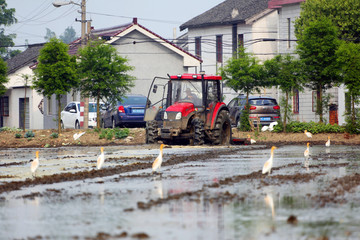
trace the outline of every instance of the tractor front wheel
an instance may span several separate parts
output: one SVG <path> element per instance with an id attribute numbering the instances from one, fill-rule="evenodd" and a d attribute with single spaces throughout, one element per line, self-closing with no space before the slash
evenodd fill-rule
<path id="1" fill-rule="evenodd" d="M 226 111 L 222 111 L 218 114 L 214 129 L 213 130 L 214 139 L 213 142 L 214 145 L 226 145 L 230 144 L 231 136 L 232 135 L 231 128 L 231 124 L 228 112 Z"/>
<path id="2" fill-rule="evenodd" d="M 148 144 L 152 144 L 157 142 L 158 136 L 158 124 L 156 120 L 151 120 L 153 121 L 147 121 L 146 124 L 146 143 Z"/>
<path id="3" fill-rule="evenodd" d="M 197 118 L 194 118 L 191 122 L 191 129 L 192 137 L 190 140 L 190 145 L 195 145 L 193 146 L 199 145 L 203 145 L 204 143 L 204 136 L 205 138 L 204 129 L 204 123 L 201 119 Z"/>

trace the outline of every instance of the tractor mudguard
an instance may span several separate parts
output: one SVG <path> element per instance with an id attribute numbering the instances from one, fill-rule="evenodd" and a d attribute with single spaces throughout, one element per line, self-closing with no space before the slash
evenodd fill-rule
<path id="1" fill-rule="evenodd" d="M 225 103 L 221 102 L 219 103 L 217 103 L 214 109 L 214 113 L 211 120 L 211 128 L 209 129 L 213 129 L 215 127 L 215 123 L 219 113 L 224 110 L 229 112 L 229 110 Z"/>

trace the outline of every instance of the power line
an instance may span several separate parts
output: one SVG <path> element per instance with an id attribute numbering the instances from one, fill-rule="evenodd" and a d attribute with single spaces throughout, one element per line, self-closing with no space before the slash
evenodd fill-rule
<path id="1" fill-rule="evenodd" d="M 173 21 L 164 20 L 154 19 L 142 18 L 138 18 L 139 20 L 155 22 L 171 24 L 180 24 L 183 22 Z M 85 12 L 87 13 L 95 15 L 98 15 L 111 17 L 115 17 L 129 19 L 133 19 L 133 17 L 117 15 L 107 14 L 103 13 L 89 12 Z"/>

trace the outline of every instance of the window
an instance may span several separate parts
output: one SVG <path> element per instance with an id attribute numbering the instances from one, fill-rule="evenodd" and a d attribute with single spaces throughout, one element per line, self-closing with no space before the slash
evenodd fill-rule
<path id="1" fill-rule="evenodd" d="M 2 115 L 3 116 L 4 116 L 8 117 L 9 115 L 9 100 L 8 96 L 3 96 L 5 97 L 0 97 L 0 109 L 2 112 L 1 111 Z"/>
<path id="2" fill-rule="evenodd" d="M 232 49 L 233 57 L 235 57 L 236 59 L 238 46 L 238 41 L 237 36 L 238 38 L 237 31 L 237 24 L 233 24 L 232 29 Z"/>
<path id="3" fill-rule="evenodd" d="M 201 58 L 201 37 L 196 37 L 195 40 L 195 55 L 200 58 Z"/>
<path id="4" fill-rule="evenodd" d="M 291 46 L 291 19 L 289 18 L 287 18 L 288 31 L 287 42 L 287 47 L 290 48 Z"/>
<path id="5" fill-rule="evenodd" d="M 317 93 L 316 91 L 312 91 L 312 112 L 316 112 L 317 108 L 316 110 L 317 106 L 316 108 L 317 104 Z"/>
<path id="6" fill-rule="evenodd" d="M 299 91 L 298 89 L 294 89 L 293 94 L 293 113 L 295 114 L 299 114 Z"/>
<path id="7" fill-rule="evenodd" d="M 222 63 L 223 61 L 223 46 L 222 35 L 218 35 L 217 37 L 216 35 L 216 60 L 218 63 Z"/>
<path id="8" fill-rule="evenodd" d="M 238 37 L 238 46 L 240 47 L 244 47 L 244 35 L 243 34 L 239 34 Z"/>
<path id="9" fill-rule="evenodd" d="M 51 115 L 52 113 L 52 99 L 50 96 L 48 99 L 47 107 L 47 111 L 48 115 Z"/>

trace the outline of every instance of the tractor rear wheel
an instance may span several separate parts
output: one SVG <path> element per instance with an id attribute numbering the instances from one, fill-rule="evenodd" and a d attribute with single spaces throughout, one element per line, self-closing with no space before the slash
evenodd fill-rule
<path id="1" fill-rule="evenodd" d="M 191 129 L 192 137 L 190 140 L 190 145 L 195 145 L 193 146 L 199 145 L 203 145 L 204 143 L 205 134 L 204 133 L 204 123 L 201 119 L 197 118 L 194 118 L 191 123 Z"/>
<path id="2" fill-rule="evenodd" d="M 151 120 L 153 121 L 147 121 L 146 124 L 146 143 L 148 144 L 152 144 L 157 142 L 158 136 L 158 124 L 156 120 Z"/>
<path id="3" fill-rule="evenodd" d="M 226 111 L 222 111 L 218 114 L 214 129 L 213 130 L 214 137 L 213 144 L 216 145 L 226 145 L 230 144 L 231 136 L 231 124 L 228 112 Z"/>

